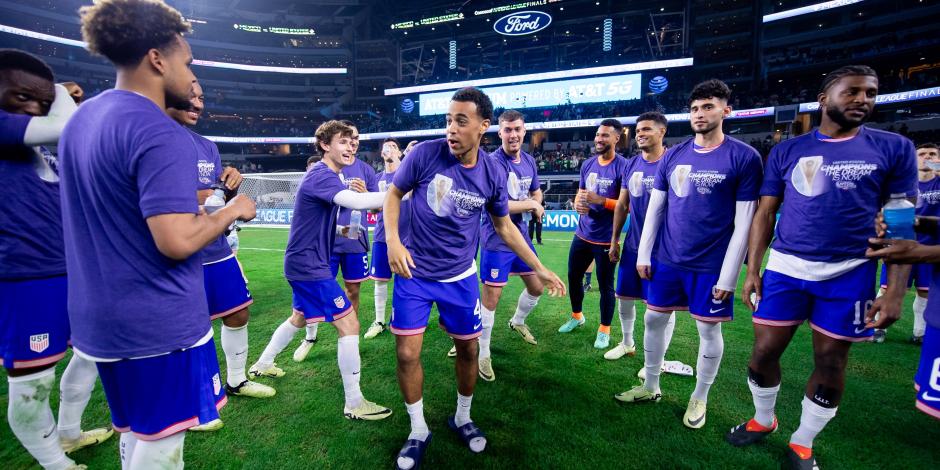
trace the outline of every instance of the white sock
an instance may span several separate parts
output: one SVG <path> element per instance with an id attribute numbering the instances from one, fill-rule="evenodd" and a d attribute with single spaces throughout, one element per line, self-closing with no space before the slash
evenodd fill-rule
<path id="1" fill-rule="evenodd" d="M 793 434 L 790 439 L 790 443 L 808 448 L 812 448 L 814 439 L 825 426 L 835 415 L 837 411 L 837 407 L 831 408 L 825 408 L 816 403 L 809 398 L 804 396 L 802 403 L 802 410 L 800 424 L 797 430 Z"/>
<path id="2" fill-rule="evenodd" d="M 138 441 L 132 432 L 125 432 L 120 434 L 119 450 L 122 470 L 129 470 L 134 450 Z"/>
<path id="3" fill-rule="evenodd" d="M 780 384 L 772 387 L 761 387 L 748 378 L 747 382 L 752 394 L 755 411 L 754 420 L 766 428 L 770 428 L 773 426 L 775 413 L 775 404 L 778 393 L 780 389 Z"/>
<path id="4" fill-rule="evenodd" d="M 186 432 L 181 432 L 153 441 L 138 440 L 134 446 L 130 461 L 130 469 L 136 470 L 141 469 L 153 469 L 180 470 L 184 469 L 183 456 L 183 448 Z"/>
<path id="5" fill-rule="evenodd" d="M 308 341 L 313 341 L 317 339 L 318 329 L 319 323 L 307 323 L 306 326 L 306 334 L 305 339 Z"/>
<path id="6" fill-rule="evenodd" d="M 81 420 L 83 412 L 90 398 L 98 376 L 96 363 L 82 358 L 74 353 L 60 380 L 60 399 L 58 417 L 58 431 L 60 439 L 71 440 L 79 440 L 81 433 Z"/>
<path id="7" fill-rule="evenodd" d="M 457 406 L 454 419 L 458 428 L 472 421 L 470 418 L 470 412 L 472 400 L 472 396 L 463 396 L 458 391 Z M 486 438 L 475 438 L 470 441 L 469 446 L 473 452 L 479 452 L 483 451 L 486 445 Z"/>
<path id="8" fill-rule="evenodd" d="M 636 311 L 635 302 L 631 300 L 626 301 L 622 300 L 618 300 L 618 307 L 622 330 L 622 344 L 628 348 L 635 346 L 634 338 L 633 334 L 636 316 Z"/>
<path id="9" fill-rule="evenodd" d="M 248 356 L 248 338 L 247 323 L 240 327 L 231 328 L 223 324 L 221 328 L 221 346 L 226 359 L 226 379 L 229 386 L 236 387 L 247 380 L 246 372 L 245 372 Z"/>
<path id="10" fill-rule="evenodd" d="M 267 345 L 255 365 L 263 369 L 271 366 L 274 364 L 276 356 L 286 348 L 300 328 L 293 326 L 288 319 L 276 329 Z"/>
<path id="11" fill-rule="evenodd" d="M 920 337 L 925 334 L 926 324 L 924 315 L 927 304 L 927 299 L 917 295 L 913 302 L 914 323 L 913 330 L 913 336 Z"/>
<path id="12" fill-rule="evenodd" d="M 418 401 L 412 404 L 406 404 L 406 409 L 410 418 L 411 424 L 411 432 L 408 438 L 422 441 L 426 440 L 430 433 L 430 431 L 425 420 L 423 410 L 423 399 L 419 399 Z M 407 470 L 412 468 L 415 463 L 412 458 L 400 458 L 397 459 L 398 466 Z"/>
<path id="13" fill-rule="evenodd" d="M 527 317 L 539 302 L 540 296 L 533 296 L 524 288 L 519 297 L 515 313 L 511 320 L 514 325 L 524 325 Z"/>
<path id="14" fill-rule="evenodd" d="M 337 348 L 338 364 L 341 375 L 344 388 L 345 402 L 346 407 L 352 409 L 361 405 L 363 398 L 360 387 L 360 381 L 361 363 L 359 351 L 359 335 L 347 335 L 339 338 Z"/>
<path id="15" fill-rule="evenodd" d="M 54 386 L 55 378 L 55 369 L 51 367 L 37 373 L 16 377 L 8 377 L 9 388 L 8 421 L 11 429 L 19 441 L 44 469 L 64 469 L 74 465 L 74 461 L 67 457 L 61 448 L 55 422 L 49 402 L 49 396 Z"/>
<path id="16" fill-rule="evenodd" d="M 374 288 L 375 321 L 378 322 L 385 323 L 385 312 L 388 295 L 388 281 L 375 281 Z"/>
<path id="17" fill-rule="evenodd" d="M 644 383 L 644 387 L 651 392 L 657 393 L 661 393 L 659 382 L 661 370 L 665 355 L 666 344 L 665 341 L 665 331 L 670 319 L 673 314 L 661 313 L 647 310 L 644 317 L 645 328 L 644 335 L 644 365 L 646 372 L 646 379 Z"/>
<path id="18" fill-rule="evenodd" d="M 495 311 L 489 310 L 481 304 L 480 305 L 482 320 L 482 333 L 479 339 L 479 358 L 486 358 L 491 356 L 490 345 L 491 344 L 492 332 L 495 321 Z"/>
<path id="19" fill-rule="evenodd" d="M 664 333 L 665 343 L 664 342 L 665 347 L 664 351 L 668 351 L 673 335 L 675 327 L 676 321 L 676 314 L 674 310 L 669 316 L 669 320 L 666 326 Z"/>
<path id="20" fill-rule="evenodd" d="M 717 375 L 723 354 L 724 344 L 721 329 L 721 323 L 700 321 L 696 320 L 700 340 L 697 364 L 697 375 L 696 386 L 691 396 L 696 399 L 707 402 L 708 393 Z"/>

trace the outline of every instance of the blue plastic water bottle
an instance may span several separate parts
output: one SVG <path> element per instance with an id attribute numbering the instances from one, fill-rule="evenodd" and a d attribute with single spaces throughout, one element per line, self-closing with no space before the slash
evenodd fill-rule
<path id="1" fill-rule="evenodd" d="M 915 211 L 915 205 L 906 199 L 906 195 L 902 193 L 891 195 L 890 199 L 883 209 L 884 215 L 884 220 L 887 226 L 887 233 L 886 237 L 889 239 L 908 239 L 913 240 L 917 238 L 914 231 Z"/>
<path id="2" fill-rule="evenodd" d="M 361 229 L 361 211 L 357 210 L 353 210 L 350 214 L 350 221 L 348 233 L 347 237 L 350 239 L 359 239 L 359 232 Z"/>

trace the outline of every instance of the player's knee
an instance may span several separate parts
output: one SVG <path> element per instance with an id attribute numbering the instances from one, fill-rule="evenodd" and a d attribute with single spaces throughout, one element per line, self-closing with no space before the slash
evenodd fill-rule
<path id="1" fill-rule="evenodd" d="M 306 321 L 303 315 L 296 312 L 293 312 L 288 320 L 293 327 L 300 328 L 304 328 L 306 325 Z"/>
<path id="2" fill-rule="evenodd" d="M 759 370 L 779 362 L 780 352 L 773 345 L 756 341 L 752 351 L 751 362 L 752 366 Z"/>
<path id="3" fill-rule="evenodd" d="M 244 326 L 248 323 L 250 315 L 249 314 L 249 310 L 246 308 L 241 310 L 223 318 L 222 321 L 224 325 L 230 328 L 239 328 Z"/>
<path id="4" fill-rule="evenodd" d="M 453 340 L 457 351 L 457 359 L 463 361 L 471 361 L 476 359 L 479 353 L 478 347 L 479 343 L 477 339 L 471 340 Z"/>
<path id="5" fill-rule="evenodd" d="M 828 352 L 817 352 L 815 355 L 815 368 L 818 374 L 828 378 L 838 379 L 844 376 L 844 372 L 847 364 L 848 356 L 837 352 Z"/>
<path id="6" fill-rule="evenodd" d="M 396 350 L 398 365 L 402 368 L 411 368 L 420 366 L 420 348 L 407 344 L 398 344 Z"/>
<path id="7" fill-rule="evenodd" d="M 530 296 L 535 297 L 540 297 L 544 292 L 544 286 L 540 281 L 531 286 L 526 286 L 526 291 Z"/>

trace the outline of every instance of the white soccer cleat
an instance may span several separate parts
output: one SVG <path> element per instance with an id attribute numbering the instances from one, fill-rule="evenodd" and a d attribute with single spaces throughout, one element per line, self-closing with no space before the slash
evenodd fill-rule
<path id="1" fill-rule="evenodd" d="M 371 324 L 364 336 L 364 339 L 373 339 L 381 333 L 387 329 L 384 323 L 376 321 Z"/>
<path id="2" fill-rule="evenodd" d="M 447 356 L 447 357 L 451 358 L 455 358 L 457 355 L 457 353 L 456 346 L 454 346 L 448 351 Z"/>
<path id="3" fill-rule="evenodd" d="M 392 414 L 392 410 L 388 408 L 363 399 L 361 404 L 357 407 L 352 409 L 344 406 L 344 415 L 347 419 L 356 420 L 370 420 L 372 421 L 384 419 Z"/>
<path id="4" fill-rule="evenodd" d="M 271 364 L 270 366 L 264 368 L 260 368 L 258 364 L 254 364 L 249 370 L 249 376 L 253 378 L 268 377 L 278 378 L 284 376 L 285 372 L 275 364 Z"/>
<path id="5" fill-rule="evenodd" d="M 77 439 L 73 440 L 60 438 L 60 445 L 63 451 L 68 454 L 86 447 L 99 444 L 107 440 L 113 435 L 114 431 L 109 428 L 99 428 L 86 431 L 82 431 Z"/>
<path id="6" fill-rule="evenodd" d="M 627 347 L 622 343 L 618 343 L 615 347 L 611 349 L 604 354 L 604 358 L 608 360 L 617 360 L 625 356 L 634 356 L 636 351 L 635 346 Z"/>
<path id="7" fill-rule="evenodd" d="M 306 358 L 313 347 L 316 343 L 317 339 L 310 340 L 304 339 L 296 349 L 293 354 L 293 360 L 296 362 L 303 362 Z"/>
<path id="8" fill-rule="evenodd" d="M 246 380 L 237 386 L 233 387 L 227 384 L 225 385 L 226 393 L 231 395 L 258 398 L 268 398 L 276 395 L 276 390 L 272 387 L 248 380 Z"/>
<path id="9" fill-rule="evenodd" d="M 644 386 L 640 385 L 641 386 L 636 386 L 629 390 L 618 394 L 614 396 L 616 400 L 627 403 L 656 402 L 660 401 L 662 397 L 661 392 L 652 392 L 646 389 Z"/>
<path id="10" fill-rule="evenodd" d="M 683 418 L 683 425 L 692 429 L 699 429 L 704 426 L 706 419 L 707 406 L 705 402 L 691 397 L 688 406 Z"/>
<path id="11" fill-rule="evenodd" d="M 524 324 L 519 325 L 515 324 L 510 320 L 508 324 L 510 329 L 514 331 L 520 335 L 522 339 L 528 343 L 534 345 L 538 345 L 537 341 L 532 334 L 528 326 Z"/>
<path id="12" fill-rule="evenodd" d="M 478 362 L 479 366 L 478 369 L 479 375 L 484 381 L 491 382 L 495 381 L 495 374 L 492 365 L 492 357 L 487 357 L 483 358 L 480 358 Z"/>
<path id="13" fill-rule="evenodd" d="M 205 424 L 195 426 L 188 429 L 189 431 L 200 432 L 211 432 L 216 431 L 224 427 L 224 424 L 222 420 L 217 418 Z"/>

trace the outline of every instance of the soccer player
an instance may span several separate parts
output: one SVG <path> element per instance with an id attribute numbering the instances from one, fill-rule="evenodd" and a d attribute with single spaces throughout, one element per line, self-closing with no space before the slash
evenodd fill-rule
<path id="1" fill-rule="evenodd" d="M 369 275 L 374 281 L 374 297 L 375 319 L 363 337 L 371 340 L 386 329 L 385 313 L 388 293 L 388 283 L 391 279 L 392 275 L 388 262 L 387 249 L 382 213 L 379 212 L 374 234 L 371 263 Z M 379 191 L 386 192 L 393 179 L 395 174 L 401 163 L 402 154 L 395 139 L 388 138 L 383 142 L 382 153 L 384 164 L 384 171 L 378 174 L 376 178 Z M 402 238 L 407 238 L 407 229 L 410 225 L 410 200 L 403 201 L 400 223 Z"/>
<path id="2" fill-rule="evenodd" d="M 182 36 L 190 27 L 178 11 L 157 0 L 101 0 L 80 9 L 83 37 L 90 52 L 106 57 L 117 69 L 116 87 L 84 103 L 66 126 L 61 139 L 61 196 L 68 278 L 68 306 L 74 353 L 96 362 L 116 430 L 122 433 L 120 446 L 123 469 L 181 468 L 185 430 L 218 418 L 218 410 L 226 401 L 213 342 L 200 257 L 194 256 L 236 220 L 251 220 L 255 214 L 254 202 L 240 195 L 210 215 L 199 209 L 196 193 L 197 149 L 189 133 L 166 115 L 166 107 L 186 107 L 193 81 L 191 49 Z"/>
<path id="3" fill-rule="evenodd" d="M 917 189 L 917 166 L 913 143 L 901 136 L 862 125 L 872 115 L 878 90 L 877 72 L 866 66 L 846 66 L 829 73 L 824 79 L 818 94 L 821 123 L 817 130 L 775 145 L 768 159 L 759 208 L 751 230 L 748 267 L 742 295 L 745 304 L 753 310 L 755 341 L 748 368 L 748 381 L 755 407 L 755 417 L 731 429 L 725 438 L 736 447 L 755 443 L 779 428 L 774 411 L 781 380 L 780 359 L 800 324 L 808 320 L 812 329 L 815 368 L 806 385 L 799 428 L 791 435 L 786 457 L 792 467 L 807 469 L 818 467 L 812 450 L 814 439 L 835 415 L 843 393 L 849 351 L 852 343 L 871 340 L 874 327 L 882 328 L 898 320 L 910 267 L 889 263 L 887 290 L 884 296 L 874 299 L 877 263 L 865 257 L 870 237 L 875 234 L 871 222 L 889 197 L 915 197 Z M 771 250 L 763 276 L 759 272 L 768 244 Z M 780 210 L 780 218 L 774 231 L 775 214 Z"/>
<path id="4" fill-rule="evenodd" d="M 249 307 L 253 301 L 237 260 L 223 233 L 198 254 L 202 259 L 206 295 L 211 320 L 221 319 L 223 324 L 221 328 L 221 344 L 226 360 L 226 394 L 260 398 L 273 397 L 276 392 L 272 387 L 248 380 L 246 373 L 248 353 L 248 333 Z M 228 198 L 236 195 L 243 178 L 236 168 L 230 166 L 223 168 L 218 149 L 214 143 L 187 128 L 199 154 L 198 160 L 197 195 L 200 206 L 219 189 Z M 195 80 L 187 105 L 181 109 L 170 106 L 167 111 L 170 117 L 182 126 L 195 126 L 204 109 L 204 97 L 202 87 Z M 204 427 L 192 429 L 208 431 L 219 429 L 222 425 L 221 420 Z"/>
<path id="5" fill-rule="evenodd" d="M 525 286 L 517 301 L 515 313 L 508 323 L 509 328 L 519 334 L 524 341 L 534 345 L 538 343 L 525 323 L 525 319 L 538 303 L 544 288 L 542 282 L 533 270 L 509 248 L 496 231 L 490 218 L 484 216 L 482 224 L 483 247 L 481 253 L 480 277 L 483 284 L 481 303 L 482 331 L 479 341 L 479 376 L 486 381 L 495 381 L 490 346 L 495 317 L 495 311 L 501 297 L 503 288 L 512 274 L 519 275 Z M 501 146 L 488 157 L 504 168 L 510 218 L 534 254 L 535 250 L 527 231 L 527 222 L 524 217 L 541 218 L 544 213 L 541 203 L 542 196 L 534 157 L 522 150 L 525 133 L 524 115 L 514 110 L 506 110 L 499 116 L 498 123 Z"/>
<path id="6" fill-rule="evenodd" d="M 940 150 L 936 144 L 926 143 L 917 146 L 916 150 L 918 166 L 918 192 L 916 210 L 917 216 L 928 216 L 935 217 L 940 216 L 940 160 Z M 913 331 L 910 341 L 915 344 L 922 344 L 925 329 L 924 314 L 927 304 L 932 265 L 925 263 L 913 264 L 911 275 L 907 283 L 908 288 L 915 286 L 916 292 L 912 307 L 914 318 Z M 935 245 L 939 243 L 934 235 L 918 233 L 917 239 L 919 243 L 927 245 Z M 881 289 L 878 295 L 883 295 L 887 287 L 887 265 L 883 264 L 881 271 Z M 884 341 L 886 334 L 886 329 L 875 329 L 873 341 L 879 343 Z"/>
<path id="7" fill-rule="evenodd" d="M 568 282 L 570 286 L 581 286 L 587 268 L 594 262 L 600 294 L 600 323 L 593 347 L 605 350 L 609 345 L 610 328 L 615 307 L 614 276 L 615 263 L 611 262 L 608 252 L 612 233 L 613 214 L 621 188 L 621 180 L 628 161 L 614 151 L 623 134 L 623 125 L 617 119 L 604 119 L 599 126 L 594 139 L 596 155 L 584 162 L 580 172 L 579 192 L 576 201 L 576 209 L 581 216 L 569 251 L 568 262 Z M 584 293 L 589 289 L 572 287 L 569 292 L 572 311 L 571 318 L 559 328 L 558 332 L 567 333 L 583 325 L 585 321 L 582 311 Z M 583 284 L 590 287 L 590 276 Z"/>
<path id="8" fill-rule="evenodd" d="M 93 362 L 73 354 L 60 381 L 60 400 L 58 424 L 54 421 L 48 395 L 54 385 L 56 363 L 65 356 L 70 334 L 67 306 L 67 281 L 59 191 L 58 163 L 56 158 L 40 146 L 56 144 L 64 126 L 77 107 L 65 85 L 54 85 L 53 71 L 41 59 L 20 50 L 2 49 L 0 55 L 0 199 L 3 203 L 0 207 L 0 357 L 7 372 L 9 395 L 7 418 L 14 435 L 39 464 L 46 469 L 79 468 L 66 454 L 110 438 L 114 431 L 104 428 L 81 432 L 80 422 L 97 378 L 97 371 Z M 81 89 L 72 82 L 68 85 L 79 97 Z"/>
<path id="9" fill-rule="evenodd" d="M 390 327 L 396 338 L 398 379 L 411 422 L 411 432 L 396 460 L 396 468 L 409 469 L 419 467 L 431 435 L 424 417 L 422 396 L 423 376 L 420 354 L 432 304 L 437 304 L 441 326 L 452 337 L 457 349 L 456 369 L 458 394 L 456 414 L 448 419 L 449 426 L 474 453 L 483 452 L 487 439 L 470 418 L 471 403 L 478 372 L 478 339 L 482 329 L 475 257 L 479 239 L 480 218 L 485 210 L 492 217 L 495 230 L 506 243 L 546 284 L 551 294 L 564 295 L 565 287 L 559 278 L 541 264 L 509 217 L 508 201 L 504 186 L 507 176 L 498 164 L 479 148 L 481 139 L 491 123 L 493 110 L 490 98 L 476 88 L 463 88 L 454 94 L 449 105 L 445 138 L 428 141 L 416 146 L 396 173 L 386 199 L 383 213 L 390 266 L 396 277 Z M 412 222 L 408 238 L 402 243 L 399 226 L 402 197 L 412 190 Z"/>
<path id="10" fill-rule="evenodd" d="M 618 269 L 616 292 L 622 329 L 622 341 L 604 355 L 605 359 L 616 360 L 626 355 L 633 356 L 636 350 L 633 333 L 636 316 L 636 301 L 647 301 L 648 280 L 640 279 L 636 267 L 637 252 L 654 180 L 659 164 L 666 150 L 663 143 L 668 124 L 666 117 L 659 112 L 646 112 L 637 117 L 635 129 L 635 140 L 640 153 L 629 160 L 622 177 L 621 190 L 613 217 L 613 226 L 609 256 L 611 262 L 621 262 Z M 665 344 L 668 349 L 675 323 L 675 316 L 671 314 L 665 332 Z M 624 240 L 624 250 L 621 258 L 620 237 L 628 212 L 631 216 L 627 234 Z M 645 368 L 641 368 L 641 375 L 645 376 Z"/>
<path id="11" fill-rule="evenodd" d="M 646 378 L 644 384 L 617 395 L 616 399 L 626 402 L 658 401 L 661 397 L 660 376 L 666 348 L 666 332 L 671 315 L 677 310 L 688 310 L 696 322 L 699 338 L 696 384 L 682 421 L 685 426 L 696 430 L 705 425 L 708 393 L 717 375 L 724 349 L 720 323 L 733 319 L 733 295 L 747 245 L 748 230 L 753 216 L 762 175 L 761 157 L 755 149 L 721 132 L 723 120 L 732 112 L 729 103 L 731 91 L 725 83 L 712 79 L 696 85 L 689 96 L 691 126 L 695 136 L 670 149 L 659 163 L 637 253 L 637 269 L 641 279 L 649 280 L 644 341 L 644 363 Z M 657 241 L 656 268 L 652 269 L 652 252 Z"/>
<path id="12" fill-rule="evenodd" d="M 360 193 L 350 190 L 338 175 L 356 161 L 353 141 L 354 129 L 339 121 L 331 120 L 318 127 L 315 134 L 317 145 L 324 157 L 304 175 L 297 195 L 285 259 L 285 276 L 293 289 L 293 314 L 278 327 L 258 361 L 249 369 L 252 376 L 281 377 L 285 372 L 275 365 L 274 360 L 306 323 L 329 322 L 336 328 L 339 336 L 337 360 L 345 392 L 344 416 L 348 419 L 379 420 L 390 416 L 391 410 L 366 400 L 360 390 L 359 320 L 353 305 L 337 283 L 329 263 L 336 237 L 346 236 L 348 228 L 336 225 L 340 207 L 357 210 L 377 209 L 381 207 L 385 193 L 373 192 Z"/>

